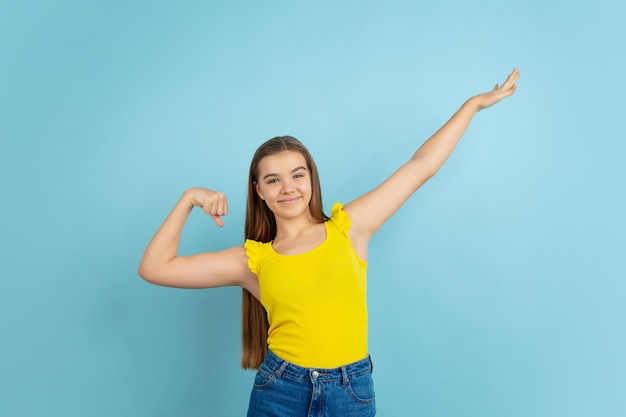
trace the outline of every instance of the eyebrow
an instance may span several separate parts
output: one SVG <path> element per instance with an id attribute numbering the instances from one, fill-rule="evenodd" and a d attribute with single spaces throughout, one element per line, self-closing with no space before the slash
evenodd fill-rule
<path id="1" fill-rule="evenodd" d="M 292 174 L 299 170 L 307 170 L 306 167 L 302 166 L 299 166 L 291 170 L 291 172 Z M 278 174 L 274 173 L 268 173 L 270 174 L 266 174 L 262 179 L 264 180 L 268 178 L 269 177 L 275 177 L 279 176 Z"/>

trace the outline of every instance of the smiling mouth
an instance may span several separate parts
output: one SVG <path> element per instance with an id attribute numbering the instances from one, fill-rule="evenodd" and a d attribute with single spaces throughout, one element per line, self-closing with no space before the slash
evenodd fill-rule
<path id="1" fill-rule="evenodd" d="M 279 203 L 284 204 L 292 204 L 299 200 L 302 197 L 292 197 L 294 198 L 282 199 L 284 200 L 279 200 Z"/>

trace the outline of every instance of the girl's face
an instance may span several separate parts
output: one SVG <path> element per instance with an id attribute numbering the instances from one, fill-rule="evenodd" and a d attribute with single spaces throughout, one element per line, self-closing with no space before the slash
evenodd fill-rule
<path id="1" fill-rule="evenodd" d="M 308 213 L 312 190 L 310 173 L 305 158 L 301 153 L 294 151 L 284 151 L 277 154 L 266 156 L 259 162 L 257 182 L 255 183 L 256 191 L 260 198 L 265 201 L 268 207 L 276 217 L 294 218 L 304 212 Z"/>

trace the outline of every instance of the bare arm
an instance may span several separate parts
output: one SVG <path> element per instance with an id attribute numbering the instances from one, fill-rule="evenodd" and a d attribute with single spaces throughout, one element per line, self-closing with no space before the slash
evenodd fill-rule
<path id="1" fill-rule="evenodd" d="M 179 243 L 183 228 L 193 207 L 198 205 L 206 213 L 212 217 L 218 226 L 223 227 L 222 216 L 228 214 L 228 207 L 226 198 L 223 194 L 205 189 L 193 188 L 186 191 L 153 237 L 145 251 L 138 270 L 138 274 L 147 281 L 159 285 L 183 288 L 206 288 L 222 286 L 241 286 L 247 289 L 254 295 L 258 297 L 258 281 L 255 275 L 248 269 L 246 252 L 243 247 L 236 247 L 217 252 L 203 253 L 190 256 L 178 256 Z"/>
<path id="2" fill-rule="evenodd" d="M 407 163 L 402 166 L 382 184 L 368 193 L 347 204 L 344 208 L 351 218 L 352 224 L 350 235 L 357 252 L 366 260 L 367 246 L 371 237 L 402 205 L 406 200 L 430 178 L 435 174 L 451 154 L 469 125 L 474 115 L 479 111 L 493 105 L 514 93 L 516 89 L 516 82 L 519 76 L 519 71 L 514 70 L 500 87 L 497 83 L 492 91 L 475 96 L 466 101 L 456 113 L 434 134 L 419 148 Z"/>

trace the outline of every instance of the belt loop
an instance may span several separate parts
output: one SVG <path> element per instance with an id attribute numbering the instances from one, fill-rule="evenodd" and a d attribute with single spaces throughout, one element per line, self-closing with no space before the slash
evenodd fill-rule
<path id="1" fill-rule="evenodd" d="M 284 360 L 283 360 L 280 366 L 275 372 L 276 377 L 279 379 L 281 378 L 283 373 L 285 369 L 289 364 L 290 363 Z"/>
<path id="2" fill-rule="evenodd" d="M 342 386 L 346 386 L 348 384 L 349 380 L 347 371 L 345 366 L 343 366 L 341 367 L 342 377 Z"/>
<path id="3" fill-rule="evenodd" d="M 374 372 L 373 371 L 373 362 L 371 358 L 372 357 L 368 355 L 370 366 L 370 373 Z"/>

